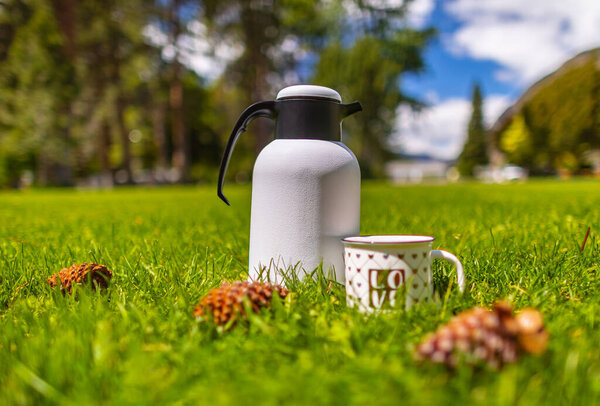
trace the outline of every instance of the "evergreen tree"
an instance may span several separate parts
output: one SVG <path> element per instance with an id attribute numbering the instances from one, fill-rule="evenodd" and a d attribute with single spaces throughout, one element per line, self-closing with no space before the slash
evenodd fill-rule
<path id="1" fill-rule="evenodd" d="M 232 41 L 238 44 L 243 51 L 239 56 L 228 65 L 224 77 L 224 83 L 231 84 L 241 91 L 241 108 L 258 101 L 272 99 L 276 91 L 285 85 L 297 84 L 294 69 L 297 61 L 294 54 L 298 51 L 309 49 L 311 44 L 323 41 L 328 32 L 326 28 L 331 17 L 326 11 L 328 5 L 326 1 L 269 0 L 256 2 L 244 0 L 204 0 L 204 4 L 206 24 L 213 38 Z M 253 134 L 238 142 L 237 150 L 245 151 L 246 155 L 259 152 L 269 141 L 271 126 L 267 120 L 256 120 L 249 129 Z M 232 17 L 237 15 L 237 21 L 232 21 Z M 282 46 L 286 41 L 286 47 Z"/>
<path id="2" fill-rule="evenodd" d="M 321 51 L 314 78 L 315 83 L 337 89 L 343 96 L 345 101 L 360 100 L 364 110 L 343 124 L 347 136 L 344 140 L 356 154 L 364 177 L 382 177 L 385 161 L 393 157 L 388 144 L 388 138 L 394 131 L 397 115 L 397 110 L 400 105 L 407 105 L 414 109 L 422 108 L 423 103 L 405 93 L 400 85 L 403 74 L 419 72 L 425 69 L 421 52 L 434 34 L 433 29 L 415 30 L 403 24 L 406 8 L 411 2 L 405 2 L 397 7 L 376 7 L 357 0 L 356 5 L 360 15 L 340 19 L 338 27 L 334 27 L 337 37 Z M 347 37 L 355 37 L 354 41 L 348 45 Z M 339 6 L 347 5 L 342 2 Z"/>
<path id="3" fill-rule="evenodd" d="M 66 47 L 52 8 L 47 0 L 35 0 L 23 5 L 23 12 L 1 16 L 15 24 L 12 30 L 11 41 L 0 67 L 0 183 L 6 183 L 12 186 L 18 186 L 18 180 L 24 170 L 36 170 L 42 183 L 50 183 L 66 185 L 72 184 L 73 178 L 72 170 L 74 159 L 70 121 L 70 105 L 77 86 L 73 83 L 74 67 L 65 54 Z"/>
<path id="4" fill-rule="evenodd" d="M 461 154 L 458 161 L 458 169 L 461 174 L 467 176 L 473 176 L 475 167 L 488 164 L 489 162 L 487 147 L 486 130 L 484 122 L 482 106 L 483 100 L 480 87 L 477 83 L 473 88 L 472 101 L 472 112 L 468 127 L 467 139 L 465 143 Z"/>
<path id="5" fill-rule="evenodd" d="M 403 93 L 399 81 L 404 72 L 414 72 L 424 68 L 420 53 L 432 31 L 408 30 L 403 20 L 409 0 L 393 5 L 355 0 L 268 0 L 259 2 L 243 0 L 67 0 L 11 0 L 0 5 L 0 187 L 20 185 L 24 174 L 33 172 L 36 184 L 71 185 L 80 181 L 109 185 L 115 180 L 129 183 L 153 170 L 155 181 L 174 181 L 174 172 L 181 174 L 180 179 L 214 179 L 224 139 L 242 108 L 257 100 L 270 99 L 279 88 L 315 79 L 317 83 L 338 89 L 347 101 L 358 98 L 366 108 L 362 115 L 351 118 L 344 128 L 352 136 L 346 139 L 359 156 L 366 176 L 379 175 L 388 150 L 387 136 L 393 131 L 398 104 L 421 105 Z M 202 49 L 202 41 L 208 41 L 209 52 L 220 53 L 214 44 L 231 44 L 225 73 L 214 84 L 190 70 L 189 50 Z M 243 138 L 233 163 L 249 170 L 255 153 L 270 139 L 270 122 L 259 119 L 250 129 L 258 136 Z M 177 171 L 166 171 L 172 165 Z"/>

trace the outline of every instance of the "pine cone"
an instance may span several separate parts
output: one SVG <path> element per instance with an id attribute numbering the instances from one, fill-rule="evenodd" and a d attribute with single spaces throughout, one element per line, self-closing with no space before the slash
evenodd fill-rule
<path id="1" fill-rule="evenodd" d="M 478 307 L 462 313 L 454 317 L 445 325 L 439 328 L 435 333 L 431 334 L 417 347 L 415 356 L 419 360 L 428 360 L 434 363 L 442 363 L 451 368 L 456 366 L 461 359 L 470 364 L 482 362 L 493 368 L 499 368 L 506 363 L 515 362 L 522 351 L 537 354 L 544 352 L 547 346 L 549 334 L 544 328 L 542 316 L 538 310 L 528 308 L 521 311 L 518 315 L 514 316 L 512 307 L 508 302 L 503 301 L 495 303 L 491 311 Z"/>
<path id="2" fill-rule="evenodd" d="M 64 294 L 71 293 L 73 284 L 86 284 L 91 276 L 92 286 L 94 290 L 97 288 L 104 289 L 108 287 L 108 284 L 112 276 L 112 273 L 106 266 L 93 263 L 84 263 L 80 265 L 74 264 L 68 268 L 64 268 L 59 272 L 54 274 L 47 279 L 51 287 L 55 287 L 60 285 L 61 290 Z"/>
<path id="3" fill-rule="evenodd" d="M 246 281 L 242 282 L 238 281 L 230 284 L 225 282 L 221 287 L 211 290 L 208 294 L 196 307 L 194 311 L 195 316 L 207 319 L 211 314 L 213 320 L 216 324 L 223 325 L 227 324 L 230 320 L 234 320 L 240 315 L 244 316 L 246 315 L 243 303 L 244 297 L 248 298 L 254 312 L 258 312 L 261 308 L 270 306 L 270 302 L 273 294 L 275 291 L 282 299 L 286 297 L 289 291 L 279 285 L 273 285 L 266 283 L 250 282 Z"/>

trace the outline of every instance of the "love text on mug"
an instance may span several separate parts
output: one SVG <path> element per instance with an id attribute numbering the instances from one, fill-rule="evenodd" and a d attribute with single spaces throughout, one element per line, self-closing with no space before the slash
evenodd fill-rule
<path id="1" fill-rule="evenodd" d="M 370 305 L 378 309 L 390 307 L 391 308 L 395 307 L 398 289 L 405 283 L 405 269 L 369 269 L 369 299 Z"/>

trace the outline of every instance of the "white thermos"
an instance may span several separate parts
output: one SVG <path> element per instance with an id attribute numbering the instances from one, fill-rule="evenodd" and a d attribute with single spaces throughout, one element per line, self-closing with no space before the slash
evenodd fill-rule
<path id="1" fill-rule="evenodd" d="M 282 89 L 274 101 L 258 102 L 247 108 L 239 118 L 228 141 L 221 164 L 218 187 L 218 196 L 229 204 L 222 191 L 226 169 L 236 140 L 252 119 L 265 116 L 276 121 L 275 139 L 262 150 L 257 158 L 253 171 L 249 258 L 249 279 L 285 283 L 287 278 L 303 278 L 314 271 L 322 263 L 324 273 L 344 284 L 344 267 L 342 238 L 359 234 L 360 198 L 360 169 L 355 154 L 341 142 L 341 121 L 346 117 L 363 109 L 359 102 L 342 105 L 340 95 L 334 90 L 322 86 L 298 85 Z"/>

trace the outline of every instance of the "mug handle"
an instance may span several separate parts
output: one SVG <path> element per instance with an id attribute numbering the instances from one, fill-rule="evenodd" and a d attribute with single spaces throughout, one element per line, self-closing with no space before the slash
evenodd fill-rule
<path id="1" fill-rule="evenodd" d="M 456 256 L 449 252 L 442 250 L 432 250 L 431 253 L 432 259 L 442 259 L 447 261 L 455 265 L 456 269 L 457 277 L 457 281 L 460 293 L 463 293 L 465 286 L 465 278 L 462 264 Z"/>

